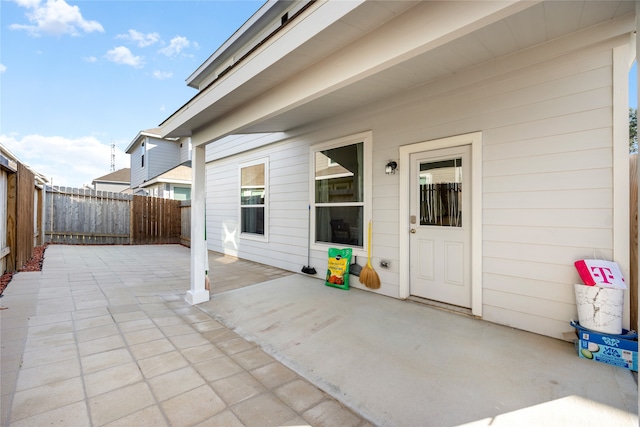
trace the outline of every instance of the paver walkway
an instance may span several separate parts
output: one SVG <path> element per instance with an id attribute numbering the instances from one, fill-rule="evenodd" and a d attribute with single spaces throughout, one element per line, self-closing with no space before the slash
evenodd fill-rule
<path id="1" fill-rule="evenodd" d="M 1 424 L 18 427 L 39 425 L 94 426 L 170 425 L 177 426 L 261 426 L 294 425 L 368 426 L 366 421 L 249 342 L 184 300 L 189 281 L 189 249 L 175 245 L 147 246 L 72 246 L 52 245 L 46 250 L 43 271 L 15 275 L 0 302 L 7 309 L 0 311 L 1 373 Z M 214 281 L 213 292 L 221 292 L 289 274 L 280 270 L 210 254 L 210 265 Z"/>

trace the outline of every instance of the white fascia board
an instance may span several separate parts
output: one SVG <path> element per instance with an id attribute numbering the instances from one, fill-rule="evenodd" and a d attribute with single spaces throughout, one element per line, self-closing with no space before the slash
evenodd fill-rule
<path id="1" fill-rule="evenodd" d="M 3 169 L 7 170 L 13 173 L 17 172 L 17 162 L 9 157 L 6 157 L 4 154 L 0 153 L 0 168 Z"/>
<path id="2" fill-rule="evenodd" d="M 20 163 L 24 166 L 30 171 L 34 174 L 35 181 L 39 182 L 43 184 L 49 182 L 46 177 L 46 176 L 38 172 L 28 165 L 23 163 L 9 150 L 4 146 L 0 143 L 0 166 L 7 170 L 11 172 L 17 172 L 17 164 Z"/>
<path id="3" fill-rule="evenodd" d="M 216 120 L 191 137 L 194 146 L 208 143 L 279 114 L 290 110 L 398 64 L 535 5 L 539 2 L 423 2 L 376 30 L 352 43 L 319 63 L 237 109 L 220 120 Z M 203 96 L 185 111 L 173 117 L 182 124 L 229 93 L 234 88 L 251 78 L 253 61 L 250 66 L 241 68 L 230 76 L 228 80 Z M 320 31 L 319 27 L 327 20 L 320 7 L 304 20 L 304 25 L 295 26 L 286 36 L 294 40 L 301 38 L 308 32 L 314 34 Z M 282 48 L 282 45 L 275 45 L 262 52 L 267 56 Z M 273 58 L 282 58 L 287 52 L 277 51 Z M 433 24 L 425 27 L 425 21 Z M 316 18 L 318 27 L 314 27 Z M 336 2 L 349 4 L 352 2 Z"/>
<path id="4" fill-rule="evenodd" d="M 4 155 L 5 158 L 16 163 L 20 161 L 19 160 L 11 151 L 7 149 L 4 145 L 0 144 L 0 155 Z"/>
<path id="5" fill-rule="evenodd" d="M 103 184 L 131 184 L 128 182 L 122 181 L 118 181 L 100 180 L 94 180 L 93 179 L 92 184 L 96 183 Z"/>
<path id="6" fill-rule="evenodd" d="M 264 19 L 269 21 L 271 16 L 276 16 L 281 10 L 285 10 L 291 4 L 280 0 L 269 0 L 257 11 L 228 39 L 202 64 L 186 79 L 187 86 L 193 87 L 197 89 L 201 81 L 205 79 L 215 66 L 215 62 L 223 62 L 234 55 L 237 50 L 242 49 L 245 45 L 246 40 L 249 40 L 261 31 Z"/>
<path id="7" fill-rule="evenodd" d="M 155 178 L 151 180 L 143 183 L 139 185 L 139 188 L 145 188 L 151 186 L 155 184 L 162 184 L 167 183 L 172 184 L 176 184 L 191 185 L 191 181 L 172 179 L 161 179 Z"/>
<path id="8" fill-rule="evenodd" d="M 125 150 L 125 153 L 130 154 L 132 153 L 130 152 L 137 143 L 145 136 L 146 136 L 145 132 L 141 131 L 136 136 L 130 143 Z"/>
<path id="9" fill-rule="evenodd" d="M 239 64 L 232 72 L 226 75 L 216 84 L 200 93 L 191 101 L 167 119 L 161 126 L 163 135 L 168 135 L 215 103 L 224 98 L 262 72 L 282 59 L 288 54 L 302 45 L 366 1 L 366 0 L 319 2 L 313 5 L 301 16 L 254 53 L 252 57 Z"/>
<path id="10" fill-rule="evenodd" d="M 131 155 L 130 151 L 139 141 L 145 137 L 150 137 L 158 139 L 163 139 L 161 135 L 156 133 L 153 133 L 145 131 L 140 131 L 127 147 L 124 152 Z M 166 138 L 170 140 L 176 140 L 176 141 L 180 138 Z"/>

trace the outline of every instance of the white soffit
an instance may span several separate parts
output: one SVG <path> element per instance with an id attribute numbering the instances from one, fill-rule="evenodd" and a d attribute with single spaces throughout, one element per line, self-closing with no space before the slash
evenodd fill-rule
<path id="1" fill-rule="evenodd" d="M 166 121 L 164 130 L 172 135 L 195 130 L 208 125 L 205 139 L 212 140 L 231 133 L 270 132 L 284 131 L 345 112 L 474 66 L 633 12 L 633 2 L 618 1 L 526 2 L 381 2 L 367 1 L 289 52 L 279 52 L 281 59 L 249 77 L 246 73 L 256 65 L 253 59 L 245 64 L 246 70 L 233 73 L 238 80 L 232 85 L 233 78 L 216 87 L 187 109 L 194 108 L 189 115 L 181 111 Z M 312 78 L 314 72 L 333 61 L 340 58 L 318 78 Z M 286 35 L 269 49 L 286 49 Z M 425 41 L 430 32 L 438 39 Z M 356 70 L 351 76 L 347 69 Z M 265 56 L 273 52 L 265 49 Z M 385 40 L 379 36 L 389 34 Z M 389 9 L 394 4 L 398 9 Z"/>

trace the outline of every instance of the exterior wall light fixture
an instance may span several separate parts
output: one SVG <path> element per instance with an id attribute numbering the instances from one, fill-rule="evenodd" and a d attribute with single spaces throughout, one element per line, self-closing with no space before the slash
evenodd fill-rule
<path id="1" fill-rule="evenodd" d="M 398 166 L 397 162 L 391 160 L 386 164 L 385 169 L 385 173 L 389 175 L 390 174 L 395 174 L 396 170 Z"/>

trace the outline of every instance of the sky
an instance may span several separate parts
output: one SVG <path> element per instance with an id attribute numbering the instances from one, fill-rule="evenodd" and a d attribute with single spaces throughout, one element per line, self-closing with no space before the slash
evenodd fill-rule
<path id="1" fill-rule="evenodd" d="M 0 143 L 20 160 L 52 181 L 53 185 L 80 187 L 111 172 L 111 145 L 115 144 L 115 170 L 129 167 L 129 156 L 123 152 L 140 131 L 155 128 L 196 94 L 196 90 L 187 86 L 185 80 L 264 4 L 264 0 L 177 0 L 87 0 L 83 1 L 57 0 L 0 0 Z"/>
<path id="2" fill-rule="evenodd" d="M 186 86 L 185 80 L 265 2 L 245 0 L 87 0 L 83 1 L 57 0 L 0 0 L 0 142 L 24 163 L 51 180 L 53 185 L 80 187 L 111 172 L 111 145 L 115 144 L 115 170 L 129 167 L 129 156 L 123 152 L 140 131 L 156 127 L 196 94 L 196 90 Z M 637 85 L 634 77 L 630 85 L 631 106 L 637 108 Z"/>

